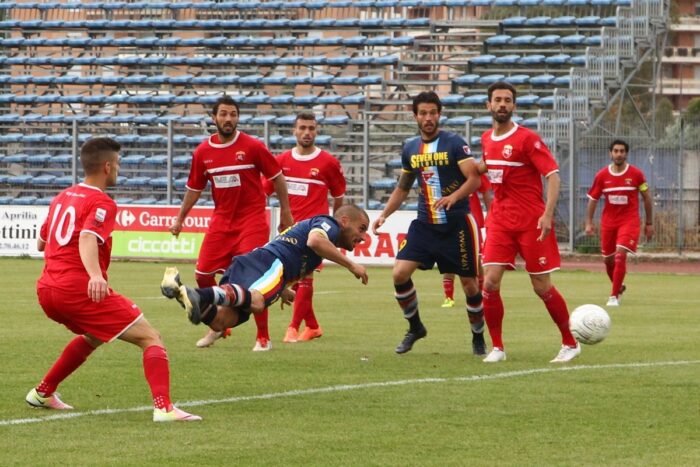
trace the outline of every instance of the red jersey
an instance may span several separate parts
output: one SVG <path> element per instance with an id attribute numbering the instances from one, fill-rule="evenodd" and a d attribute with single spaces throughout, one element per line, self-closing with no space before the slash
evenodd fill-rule
<path id="1" fill-rule="evenodd" d="M 478 190 L 470 195 L 470 211 L 476 222 L 479 228 L 484 228 L 484 217 L 480 199 L 479 198 L 478 193 L 485 193 L 491 189 L 491 185 L 486 174 L 482 174 L 480 178 L 481 178 L 481 184 Z"/>
<path id="2" fill-rule="evenodd" d="M 606 228 L 614 228 L 629 222 L 639 224 L 640 220 L 639 213 L 639 193 L 647 191 L 648 187 L 643 172 L 629 163 L 621 173 L 613 173 L 611 165 L 600 170 L 595 177 L 587 196 L 593 200 L 599 200 L 601 196 L 605 196 L 606 200 L 601 217 L 601 227 Z"/>
<path id="3" fill-rule="evenodd" d="M 328 194 L 335 198 L 344 196 L 346 189 L 346 182 L 340 162 L 331 154 L 318 148 L 312 154 L 304 156 L 297 153 L 295 148 L 276 156 L 287 182 L 291 212 L 295 222 L 307 219 L 317 215 L 327 215 L 329 211 Z M 271 194 L 274 186 L 268 181 L 265 185 L 267 194 Z"/>
<path id="4" fill-rule="evenodd" d="M 38 282 L 38 287 L 53 287 L 69 290 L 87 290 L 89 276 L 81 260 L 79 250 L 79 240 L 81 233 L 85 232 L 95 235 L 98 241 L 99 261 L 102 275 L 107 281 L 107 270 L 110 263 L 112 240 L 111 236 L 114 226 L 117 209 L 116 203 L 99 188 L 82 183 L 66 189 L 57 195 L 51 203 L 48 215 L 40 230 L 40 238 L 46 243 L 44 255 L 45 259 L 44 270 Z"/>
<path id="5" fill-rule="evenodd" d="M 487 229 L 519 231 L 536 229 L 538 220 L 545 211 L 542 178 L 559 171 L 556 160 L 536 132 L 516 124 L 508 133 L 497 137 L 492 135 L 492 128 L 482 134 L 483 159 L 488 169 L 488 176 L 494 192 L 494 199 L 486 221 Z"/>
<path id="6" fill-rule="evenodd" d="M 207 182 L 211 183 L 212 196 L 215 206 L 208 231 L 234 231 L 243 224 L 251 222 L 266 225 L 265 208 L 266 200 L 261 181 L 261 176 L 271 179 L 279 175 L 281 171 L 280 166 L 264 144 L 250 135 L 238 131 L 233 140 L 225 144 L 220 144 L 218 134 L 214 134 L 195 149 L 186 188 L 193 191 L 202 191 L 206 188 Z"/>

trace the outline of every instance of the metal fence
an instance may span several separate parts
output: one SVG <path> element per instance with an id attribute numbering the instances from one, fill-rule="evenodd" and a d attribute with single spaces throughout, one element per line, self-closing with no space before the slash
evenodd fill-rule
<path id="1" fill-rule="evenodd" d="M 586 194 L 597 171 L 610 163 L 608 146 L 615 139 L 622 139 L 630 145 L 628 161 L 643 171 L 649 184 L 653 200 L 654 237 L 650 242 L 640 237 L 640 251 L 674 251 L 680 254 L 686 251 L 700 249 L 700 120 L 680 119 L 666 128 L 666 134 L 654 139 L 644 132 L 631 128 L 617 134 L 603 126 L 587 133 L 577 128 L 572 152 L 565 149 L 566 154 L 558 154 L 561 166 L 562 186 L 557 213 L 557 232 L 559 240 L 574 250 L 582 252 L 599 252 L 599 235 L 591 237 L 585 235 L 585 217 L 588 200 Z M 595 220 L 598 227 L 603 203 L 598 204 Z M 643 222 L 643 204 L 640 198 L 640 213 Z M 569 163 L 570 157 L 574 162 L 573 168 Z"/>

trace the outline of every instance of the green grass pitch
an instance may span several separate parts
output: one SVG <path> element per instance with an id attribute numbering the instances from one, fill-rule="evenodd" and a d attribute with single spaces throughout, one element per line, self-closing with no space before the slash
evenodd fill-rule
<path id="1" fill-rule="evenodd" d="M 430 334 L 403 357 L 392 352 L 407 328 L 394 299 L 389 268 L 371 268 L 369 284 L 364 287 L 342 268 L 328 267 L 315 279 L 315 308 L 325 336 L 312 342 L 285 345 L 281 341 L 292 311 L 274 304 L 270 317 L 273 351 L 253 354 L 255 327 L 252 320 L 209 349 L 196 349 L 194 343 L 206 330 L 189 324 L 177 303 L 161 298 L 158 285 L 166 264 L 115 262 L 110 269 L 111 287 L 138 303 L 151 323 L 162 333 L 171 359 L 172 397 L 182 408 L 205 417 L 200 423 L 154 424 L 151 419 L 149 390 L 143 377 L 140 350 L 122 342 L 103 346 L 59 388 L 65 401 L 75 406 L 75 418 L 51 419 L 57 413 L 28 408 L 23 399 L 27 391 L 37 383 L 71 337 L 70 332 L 46 318 L 37 304 L 34 284 L 43 264 L 39 260 L 1 259 L 3 305 L 0 328 L 0 350 L 3 356 L 0 398 L 0 465 L 362 465 L 700 465 L 699 404 L 700 368 L 698 275 L 643 274 L 630 271 L 622 307 L 611 312 L 613 330 L 602 344 L 584 347 L 581 357 L 562 367 L 548 363 L 559 349 L 559 335 L 523 272 L 508 273 L 504 280 L 506 362 L 490 365 L 471 355 L 463 298 L 455 309 L 442 309 L 441 279 L 437 271 L 416 273 L 421 314 Z M 609 286 L 604 273 L 556 272 L 553 279 L 572 309 L 581 303 L 605 303 Z M 193 283 L 192 265 L 179 265 L 185 282 Z"/>

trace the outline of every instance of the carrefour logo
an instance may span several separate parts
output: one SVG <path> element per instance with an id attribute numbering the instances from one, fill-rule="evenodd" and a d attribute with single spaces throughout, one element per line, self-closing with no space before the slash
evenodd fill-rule
<path id="1" fill-rule="evenodd" d="M 131 211 L 127 210 L 122 210 L 116 215 L 116 220 L 117 224 L 123 227 L 127 227 L 131 225 L 136 221 L 136 217 Z"/>

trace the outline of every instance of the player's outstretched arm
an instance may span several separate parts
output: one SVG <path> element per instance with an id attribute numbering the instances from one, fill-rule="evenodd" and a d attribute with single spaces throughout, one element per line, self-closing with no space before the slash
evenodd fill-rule
<path id="1" fill-rule="evenodd" d="M 416 178 L 415 174 L 411 172 L 402 172 L 398 181 L 397 187 L 395 188 L 386 204 L 386 205 L 379 217 L 372 223 L 372 230 L 375 235 L 378 235 L 378 230 L 392 213 L 396 211 L 407 198 L 411 188 Z"/>
<path id="2" fill-rule="evenodd" d="M 187 189 L 181 205 L 179 213 L 174 222 L 169 229 L 171 233 L 177 237 L 182 229 L 182 225 L 185 219 L 192 208 L 201 196 L 201 192 Z"/>
<path id="3" fill-rule="evenodd" d="M 344 267 L 350 271 L 357 278 L 361 280 L 363 284 L 367 284 L 368 280 L 366 269 L 361 265 L 357 264 L 341 253 L 331 241 L 319 232 L 311 232 L 307 241 L 307 246 L 320 256 Z"/>

